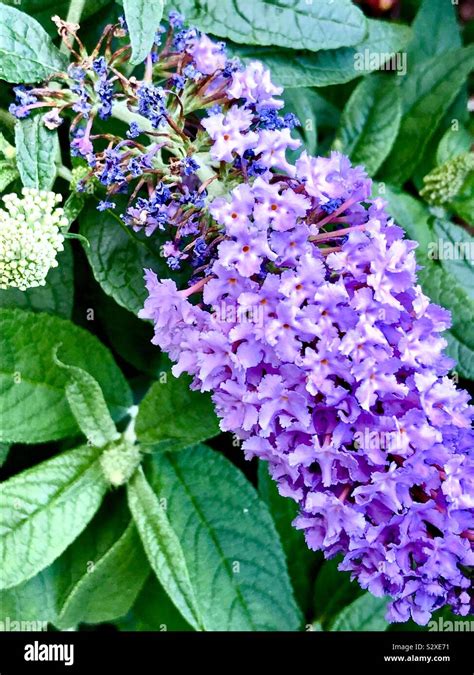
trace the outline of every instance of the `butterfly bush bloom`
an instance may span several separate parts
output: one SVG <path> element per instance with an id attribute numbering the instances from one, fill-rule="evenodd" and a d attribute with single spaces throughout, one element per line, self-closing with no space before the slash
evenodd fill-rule
<path id="1" fill-rule="evenodd" d="M 14 194 L 6 194 L 2 199 L 6 208 L 0 210 L 0 289 L 12 287 L 22 290 L 43 285 L 50 269 L 58 265 L 56 258 L 57 253 L 63 250 L 64 237 L 60 229 L 67 227 L 68 222 L 64 215 L 63 209 L 56 206 L 62 199 L 61 195 L 31 188 L 22 188 L 23 199 Z"/>
<path id="2" fill-rule="evenodd" d="M 226 56 L 224 47 L 194 29 L 183 28 L 182 16 L 174 14 L 144 65 L 144 82 L 116 75 L 120 49 L 91 72 L 86 56 L 71 75 L 74 86 L 53 91 L 50 97 L 37 90 L 18 92 L 19 116 L 43 102 L 77 114 L 72 123 L 73 148 L 89 170 L 83 182 L 99 181 L 107 192 L 99 208 L 109 209 L 118 193 L 132 194 L 121 218 L 141 236 L 162 237 L 162 253 L 171 271 L 180 269 L 180 286 L 167 271 L 146 270 L 148 296 L 140 317 L 154 321 L 154 343 L 171 356 L 174 375 L 191 374 L 193 389 L 210 392 L 222 427 L 241 439 L 245 457 L 265 459 L 282 495 L 296 501 L 300 510 L 294 526 L 304 531 L 308 546 L 329 556 L 342 555 L 341 567 L 374 595 L 391 597 L 388 620 L 427 622 L 432 612 L 447 603 L 461 616 L 474 611 L 471 572 L 474 562 L 474 436 L 468 396 L 447 376 L 454 362 L 443 354 L 447 343 L 441 334 L 450 326 L 449 312 L 431 303 L 417 283 L 416 246 L 388 216 L 383 200 L 372 198 L 372 185 L 363 167 L 353 167 L 347 157 L 335 151 L 328 157 L 312 157 L 302 151 L 294 164 L 287 160 L 287 150 L 297 150 L 300 142 L 290 134 L 298 120 L 281 112 L 280 91 L 261 62 L 242 65 Z M 126 139 L 92 132 L 95 118 L 110 112 L 127 123 Z M 107 28 L 119 39 L 126 29 L 115 26 Z M 114 87 L 91 85 L 98 78 Z"/>
<path id="3" fill-rule="evenodd" d="M 413 245 L 384 213 L 377 199 L 366 207 L 352 195 L 370 192 L 370 181 L 357 170 L 352 183 L 337 171 L 331 179 L 324 159 L 318 166 L 320 184 L 344 192 L 344 227 L 328 230 L 329 221 L 321 207 L 330 193 L 315 190 L 311 172 L 303 173 L 292 188 L 303 201 L 304 216 L 293 214 L 293 224 L 281 231 L 271 213 L 279 210 L 274 184 L 261 180 L 235 188 L 229 203 L 216 199 L 211 209 L 225 236 L 203 281 L 184 291 L 164 291 L 171 282 L 147 273 L 148 298 L 141 316 L 155 320 L 155 342 L 175 360 L 174 374 L 190 373 L 194 388 L 211 392 L 223 429 L 241 437 L 246 457 L 266 459 L 282 495 L 293 498 L 301 508 L 294 525 L 304 530 L 308 546 L 330 557 L 343 553 L 342 567 L 375 595 L 391 595 L 389 620 L 427 622 L 433 610 L 449 603 L 462 616 L 473 610 L 472 591 L 467 569 L 473 565 L 474 439 L 467 393 L 457 389 L 447 375 L 453 363 L 442 354 L 447 342 L 439 334 L 450 326 L 448 312 L 430 303 L 417 284 Z M 261 308 L 241 320 L 240 308 Z M 289 192 L 287 179 L 279 184 L 280 195 Z M 188 296 L 199 294 L 199 304 L 190 304 Z M 284 235 L 285 246 L 275 247 L 273 243 Z M 331 157 L 340 167 L 347 159 Z M 236 308 L 223 314 L 222 305 Z M 262 209 L 267 199 L 271 208 Z M 361 225 L 361 208 L 366 218 Z"/>

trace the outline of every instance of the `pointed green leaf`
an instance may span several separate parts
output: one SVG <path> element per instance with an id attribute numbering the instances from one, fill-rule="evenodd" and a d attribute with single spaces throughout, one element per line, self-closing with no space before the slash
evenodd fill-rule
<path id="1" fill-rule="evenodd" d="M 0 622 L 9 617 L 10 621 L 31 622 L 48 622 L 61 629 L 75 628 L 79 623 L 99 623 L 114 620 L 124 615 L 131 607 L 150 572 L 146 557 L 135 527 L 131 524 L 129 512 L 120 493 L 112 493 L 106 497 L 98 512 L 77 539 L 49 566 L 27 581 L 7 590 L 0 591 Z M 30 623 L 23 626 L 22 630 L 35 630 L 35 623 Z"/>
<path id="2" fill-rule="evenodd" d="M 412 25 L 413 38 L 408 48 L 408 59 L 415 59 L 421 61 L 462 46 L 459 26 L 456 19 L 457 11 L 456 3 L 444 0 L 422 0 L 420 8 Z"/>
<path id="3" fill-rule="evenodd" d="M 399 129 L 401 117 L 401 101 L 397 82 L 392 78 L 381 75 L 371 75 L 363 80 L 353 92 L 343 111 L 333 148 L 349 156 L 354 165 L 363 164 L 369 175 L 373 176 L 389 153 L 395 141 Z"/>
<path id="4" fill-rule="evenodd" d="M 56 625 L 64 628 L 73 626 L 80 622 L 93 624 L 107 622 L 124 615 L 130 608 L 146 578 L 149 568 L 135 524 L 131 522 L 118 539 L 97 560 L 93 561 L 93 565 L 74 581 L 74 585 L 63 599 L 63 604 Z M 77 540 L 79 546 L 82 539 Z"/>
<path id="5" fill-rule="evenodd" d="M 132 55 L 130 61 L 131 65 L 136 65 L 144 61 L 149 53 L 153 45 L 156 33 L 160 24 L 163 14 L 164 0 L 124 0 L 123 4 L 125 17 L 129 31 L 132 48 Z"/>
<path id="6" fill-rule="evenodd" d="M 208 631 L 269 630 L 297 630 L 302 619 L 294 599 L 288 575 L 284 553 L 276 530 L 266 506 L 240 471 L 220 454 L 201 445 L 174 453 L 157 453 L 150 457 L 148 477 L 155 496 L 167 505 L 167 517 L 181 545 L 204 629 Z"/>
<path id="7" fill-rule="evenodd" d="M 68 379 L 65 388 L 66 397 L 72 412 L 79 427 L 91 445 L 98 447 L 103 447 L 109 442 L 117 440 L 120 436 L 111 417 L 101 389 L 96 380 L 86 371 L 80 368 L 63 363 L 57 355 L 59 350 L 56 348 L 54 362 L 66 371 Z"/>
<path id="8" fill-rule="evenodd" d="M 61 355 L 64 360 L 94 374 L 109 405 L 113 419 L 121 419 L 127 412 L 132 403 L 131 392 L 125 379 L 108 351 L 95 336 L 67 321 L 54 316 L 11 309 L 0 309 L 0 400 L 3 413 L 0 418 L 0 441 L 13 442 L 38 443 L 78 434 L 78 427 L 67 402 L 65 388 L 68 379 L 65 371 L 53 362 L 53 350 L 61 343 Z"/>
<path id="9" fill-rule="evenodd" d="M 202 626 L 202 621 L 196 602 L 195 593 L 190 580 L 189 572 L 180 542 L 169 521 L 167 513 L 145 478 L 143 471 L 139 467 L 127 486 L 128 503 L 150 563 L 159 580 L 174 603 L 190 625 L 199 630 Z"/>
<path id="10" fill-rule="evenodd" d="M 61 629 L 73 627 L 80 623 L 94 624 L 113 620 L 125 614 L 131 607 L 150 572 L 150 568 L 137 531 L 123 500 L 123 495 L 110 495 L 89 525 L 64 553 L 56 563 L 59 576 L 57 587 L 57 618 L 54 623 Z"/>
<path id="11" fill-rule="evenodd" d="M 29 579 L 53 562 L 82 531 L 96 512 L 105 493 L 107 486 L 98 461 L 99 453 L 97 449 L 83 446 L 59 455 L 13 477 L 0 485 L 0 559 L 2 572 L 0 576 L 0 588 L 9 588 Z"/>

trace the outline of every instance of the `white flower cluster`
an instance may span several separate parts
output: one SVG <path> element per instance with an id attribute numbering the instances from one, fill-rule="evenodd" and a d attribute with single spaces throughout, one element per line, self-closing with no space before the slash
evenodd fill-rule
<path id="1" fill-rule="evenodd" d="M 56 204 L 62 200 L 61 195 L 32 188 L 22 188 L 23 199 L 15 194 L 7 194 L 2 198 L 6 209 L 0 209 L 0 289 L 14 287 L 23 291 L 29 288 L 45 285 L 45 278 L 51 267 L 57 267 L 56 254 L 63 249 L 64 236 L 59 229 L 69 225 L 62 208 L 56 208 Z"/>

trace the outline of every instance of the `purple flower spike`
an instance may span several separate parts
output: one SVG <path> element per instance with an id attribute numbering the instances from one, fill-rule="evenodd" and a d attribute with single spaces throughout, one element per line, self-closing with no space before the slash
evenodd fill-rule
<path id="1" fill-rule="evenodd" d="M 258 457 L 268 462 L 281 494 L 297 501 L 300 511 L 294 525 L 304 531 L 309 548 L 323 550 L 327 557 L 343 554 L 342 568 L 373 594 L 391 596 L 388 620 L 427 623 L 433 611 L 447 604 L 462 616 L 474 610 L 468 569 L 474 565 L 474 433 L 470 428 L 474 413 L 466 395 L 446 376 L 452 362 L 442 354 L 447 342 L 439 334 L 449 326 L 449 315 L 426 298 L 416 281 L 415 243 L 403 239 L 403 232 L 390 221 L 379 200 L 370 201 L 371 182 L 361 167 L 352 167 L 345 156 L 333 152 L 330 158 L 314 158 L 305 154 L 286 172 L 294 181 L 272 179 L 272 172 L 236 187 L 228 198 L 220 197 L 211 202 L 209 212 L 223 237 L 196 293 L 204 289 L 199 307 L 186 299 L 190 291 L 174 291 L 172 318 L 163 314 L 170 302 L 152 288 L 144 316 L 155 319 L 155 341 L 176 363 L 173 373 L 188 372 L 193 378 L 193 388 L 210 391 L 223 428 L 242 440 L 246 458 Z M 276 148 L 279 168 L 286 168 L 278 147 L 286 144 L 288 131 L 263 129 L 253 150 L 269 162 L 265 152 Z M 218 157 L 227 161 L 233 151 L 221 153 L 224 115 L 205 120 Z M 340 213 L 345 213 L 344 233 L 337 227 L 328 232 L 325 227 Z M 237 133 L 248 136 L 247 112 L 235 109 L 235 119 L 246 120 Z M 270 141 L 266 134 L 280 134 L 279 140 Z"/>

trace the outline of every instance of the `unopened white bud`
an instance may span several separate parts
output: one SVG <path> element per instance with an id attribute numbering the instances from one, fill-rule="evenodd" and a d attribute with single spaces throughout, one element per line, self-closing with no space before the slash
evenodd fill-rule
<path id="1" fill-rule="evenodd" d="M 111 442 L 105 449 L 100 458 L 100 462 L 104 476 L 109 483 L 114 487 L 118 487 L 126 483 L 132 475 L 140 462 L 141 458 L 140 452 L 138 446 L 130 442 L 123 436 L 120 440 Z"/>
<path id="2" fill-rule="evenodd" d="M 12 287 L 22 290 L 43 285 L 50 269 L 57 266 L 56 256 L 58 252 L 63 250 L 64 237 L 60 229 L 69 226 L 63 210 L 55 206 L 63 198 L 54 192 L 42 191 L 32 188 L 22 188 L 22 198 L 15 194 L 8 194 L 3 197 L 5 208 L 0 208 L 0 290 Z"/>

